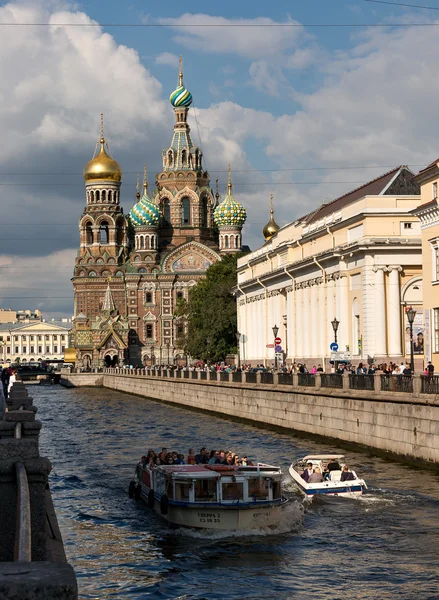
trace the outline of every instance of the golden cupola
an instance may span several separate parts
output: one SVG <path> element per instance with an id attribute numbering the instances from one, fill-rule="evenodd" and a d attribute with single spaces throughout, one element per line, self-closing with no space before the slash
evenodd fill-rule
<path id="1" fill-rule="evenodd" d="M 89 162 L 85 165 L 83 173 L 85 182 L 89 182 L 102 180 L 120 182 L 122 178 L 122 170 L 119 164 L 108 153 L 104 136 L 103 125 L 103 117 L 101 114 L 101 123 L 100 148 Z"/>
<path id="2" fill-rule="evenodd" d="M 269 222 L 265 226 L 263 230 L 263 234 L 267 242 L 279 231 L 280 227 L 276 222 L 274 218 L 273 197 L 271 193 L 270 200 L 270 217 Z"/>

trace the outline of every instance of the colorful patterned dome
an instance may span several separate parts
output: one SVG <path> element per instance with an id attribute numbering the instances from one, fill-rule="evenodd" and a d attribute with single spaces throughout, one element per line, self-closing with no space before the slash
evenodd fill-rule
<path id="1" fill-rule="evenodd" d="M 232 187 L 230 175 L 230 164 L 229 169 L 228 192 L 223 202 L 216 207 L 213 218 L 216 224 L 220 228 L 227 227 L 242 228 L 245 222 L 247 217 L 245 208 L 240 203 L 236 201 L 232 194 Z"/>
<path id="2" fill-rule="evenodd" d="M 180 55 L 180 63 L 179 82 L 178 86 L 175 91 L 172 92 L 169 98 L 171 104 L 175 107 L 189 107 L 192 103 L 193 98 L 191 93 L 184 87 L 183 82 L 182 58 Z"/>
<path id="3" fill-rule="evenodd" d="M 134 226 L 144 226 L 157 227 L 160 223 L 162 216 L 159 209 L 149 197 L 146 192 L 136 205 L 134 205 L 129 214 L 128 217 Z"/>

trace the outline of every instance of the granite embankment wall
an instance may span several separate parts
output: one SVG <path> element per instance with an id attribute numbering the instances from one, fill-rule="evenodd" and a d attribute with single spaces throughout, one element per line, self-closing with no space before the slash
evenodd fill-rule
<path id="1" fill-rule="evenodd" d="M 399 393 L 393 392 L 383 393 L 361 390 L 300 387 L 281 385 L 255 384 L 168 378 L 132 373 L 103 373 L 99 385 L 108 388 L 202 410 L 278 427 L 337 439 L 439 464 L 439 399 L 436 395 Z M 97 380 L 95 374 L 63 375 L 61 384 L 71 386 L 94 385 Z"/>

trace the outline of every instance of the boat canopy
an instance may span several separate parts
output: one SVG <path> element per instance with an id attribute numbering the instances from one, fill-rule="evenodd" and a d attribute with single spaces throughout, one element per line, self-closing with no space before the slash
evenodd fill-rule
<path id="1" fill-rule="evenodd" d="M 297 459 L 301 461 L 314 460 L 325 460 L 336 459 L 340 460 L 345 458 L 345 456 L 343 455 L 329 454 L 325 455 L 308 455 L 302 458 Z"/>

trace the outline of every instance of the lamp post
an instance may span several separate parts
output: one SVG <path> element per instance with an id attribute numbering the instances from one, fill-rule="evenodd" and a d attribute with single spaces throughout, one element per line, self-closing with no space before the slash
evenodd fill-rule
<path id="1" fill-rule="evenodd" d="M 412 374 L 414 371 L 414 358 L 413 335 L 413 325 L 416 314 L 416 312 L 411 306 L 408 308 L 406 308 L 406 313 L 409 324 L 410 330 L 410 367 Z"/>
<path id="2" fill-rule="evenodd" d="M 331 322 L 334 334 L 334 343 L 337 343 L 337 332 L 339 325 L 340 322 L 334 316 L 334 318 Z M 337 373 L 337 360 L 334 360 L 334 372 Z"/>
<path id="3" fill-rule="evenodd" d="M 276 324 L 275 326 L 272 327 L 273 337 L 274 335 L 274 340 L 276 339 L 278 334 L 279 329 Z M 277 358 L 276 347 L 276 343 L 274 343 L 275 349 L 275 369 L 277 369 Z"/>
<path id="4" fill-rule="evenodd" d="M 238 365 L 237 364 L 238 368 L 239 369 L 241 365 L 240 362 L 240 347 L 241 333 L 237 331 L 236 333 L 237 347 Z"/>

